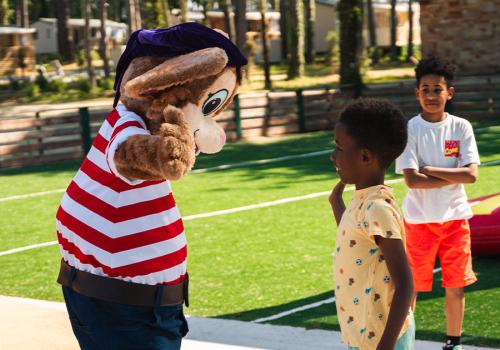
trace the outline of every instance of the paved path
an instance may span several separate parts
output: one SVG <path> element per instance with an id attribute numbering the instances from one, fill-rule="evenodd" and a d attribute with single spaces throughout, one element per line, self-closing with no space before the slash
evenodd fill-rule
<path id="1" fill-rule="evenodd" d="M 307 330 L 303 328 L 283 326 L 276 326 L 236 321 L 193 317 L 189 317 L 188 321 L 191 329 L 187 337 L 183 342 L 182 350 L 246 350 L 269 349 L 304 350 L 346 350 L 346 346 L 341 343 L 339 332 L 320 330 Z M 64 303 L 0 296 L 0 350 L 77 350 L 78 346 L 70 327 Z M 441 349 L 441 344 L 433 342 L 417 341 L 416 350 L 424 350 Z M 485 348 L 467 346 L 467 350 L 488 350 Z"/>

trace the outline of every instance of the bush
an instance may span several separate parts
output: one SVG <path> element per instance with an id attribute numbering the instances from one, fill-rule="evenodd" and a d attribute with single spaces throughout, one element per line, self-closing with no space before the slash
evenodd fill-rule
<path id="1" fill-rule="evenodd" d="M 41 89 L 40 91 L 40 86 L 34 83 L 30 82 L 25 84 L 22 90 L 23 94 L 29 97 L 36 97 L 40 95 Z"/>
<path id="2" fill-rule="evenodd" d="M 18 78 L 14 76 L 9 76 L 9 80 L 10 88 L 17 91 L 24 89 L 24 87 L 32 83 L 29 79 L 25 78 Z"/>
<path id="3" fill-rule="evenodd" d="M 102 89 L 105 90 L 113 90 L 114 84 L 114 79 L 110 78 L 102 78 L 101 80 L 100 78 L 97 85 Z"/>
<path id="4" fill-rule="evenodd" d="M 68 87 L 66 83 L 65 83 L 60 79 L 56 79 L 49 82 L 48 83 L 46 87 L 46 91 L 57 93 L 60 93 L 66 91 Z"/>
<path id="5" fill-rule="evenodd" d="M 79 49 L 76 53 L 76 58 L 78 66 L 84 66 L 86 63 L 85 50 L 83 49 Z"/>
<path id="6" fill-rule="evenodd" d="M 89 80 L 87 79 L 80 79 L 76 81 L 75 82 L 75 86 L 77 90 L 87 93 L 90 93 L 92 90 L 92 86 Z"/>
<path id="7" fill-rule="evenodd" d="M 337 31 L 329 31 L 326 37 L 326 41 L 328 42 L 329 46 L 328 52 L 327 55 L 327 60 L 328 64 L 337 69 L 337 68 L 339 64 L 339 36 Z"/>
<path id="8" fill-rule="evenodd" d="M 48 85 L 49 85 L 49 81 L 44 77 L 40 75 L 36 77 L 35 84 L 38 85 L 42 92 L 43 91 L 47 91 Z"/>

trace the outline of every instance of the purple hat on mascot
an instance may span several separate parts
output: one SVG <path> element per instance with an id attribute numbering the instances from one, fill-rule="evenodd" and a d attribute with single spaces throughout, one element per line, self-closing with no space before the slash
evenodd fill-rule
<path id="1" fill-rule="evenodd" d="M 134 32 L 129 39 L 125 50 L 119 60 L 116 70 L 116 75 L 114 87 L 115 95 L 114 106 L 116 106 L 120 97 L 120 85 L 124 74 L 130 63 L 134 58 L 146 56 L 157 56 L 174 57 L 210 47 L 218 47 L 224 49 L 228 57 L 228 66 L 240 67 L 247 64 L 247 60 L 236 46 L 226 37 L 222 34 L 216 31 L 195 22 L 187 22 L 168 28 L 163 28 L 151 30 L 141 29 Z"/>

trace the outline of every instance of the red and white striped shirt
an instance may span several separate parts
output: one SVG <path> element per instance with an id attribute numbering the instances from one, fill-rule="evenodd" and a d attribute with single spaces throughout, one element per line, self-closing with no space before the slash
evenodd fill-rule
<path id="1" fill-rule="evenodd" d="M 120 103 L 108 116 L 101 127 L 88 154 L 64 195 L 56 216 L 57 235 L 62 255 L 67 262 L 79 270 L 132 282 L 152 285 L 178 283 L 186 277 L 186 256 L 187 249 L 183 223 L 172 194 L 169 180 L 153 181 L 130 180 L 119 174 L 114 163 L 114 155 L 119 145 L 132 135 L 150 135 L 143 120 Z"/>

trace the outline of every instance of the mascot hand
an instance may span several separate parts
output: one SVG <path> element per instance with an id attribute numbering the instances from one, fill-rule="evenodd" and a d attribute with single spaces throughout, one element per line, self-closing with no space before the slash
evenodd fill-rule
<path id="1" fill-rule="evenodd" d="M 189 172 L 195 161 L 195 145 L 194 138 L 187 125 L 183 114 L 181 110 L 168 104 L 162 111 L 163 121 L 156 135 L 160 136 L 162 145 L 159 150 L 159 164 L 167 178 L 174 180 L 181 178 Z"/>

